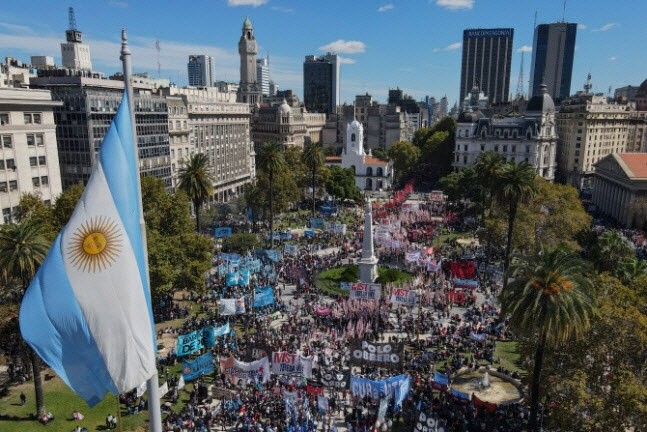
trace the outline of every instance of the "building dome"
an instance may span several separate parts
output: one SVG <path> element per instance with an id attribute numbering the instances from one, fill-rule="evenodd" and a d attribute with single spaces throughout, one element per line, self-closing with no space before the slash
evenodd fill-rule
<path id="1" fill-rule="evenodd" d="M 251 29 L 252 27 L 251 21 L 250 21 L 247 16 L 244 22 L 243 28 L 247 29 Z"/>
<path id="2" fill-rule="evenodd" d="M 636 98 L 647 98 L 647 79 L 644 81 L 643 81 L 638 90 L 636 96 Z"/>
<path id="3" fill-rule="evenodd" d="M 541 84 L 538 89 L 536 93 L 529 101 L 527 107 L 526 112 L 543 112 L 554 111 L 555 109 L 554 103 L 550 95 L 548 93 L 546 84 Z"/>
<path id="4" fill-rule="evenodd" d="M 461 113 L 458 119 L 458 123 L 477 123 L 479 119 L 484 117 L 482 113 L 479 111 L 475 112 L 473 111 L 471 106 L 469 106 L 466 110 Z"/>
<path id="5" fill-rule="evenodd" d="M 290 114 L 291 112 L 291 108 L 287 103 L 285 99 L 283 99 L 283 103 L 279 106 L 281 113 L 286 114 Z"/>
<path id="6" fill-rule="evenodd" d="M 350 124 L 350 126 L 356 128 L 360 128 L 361 126 L 361 125 L 355 118 Z"/>

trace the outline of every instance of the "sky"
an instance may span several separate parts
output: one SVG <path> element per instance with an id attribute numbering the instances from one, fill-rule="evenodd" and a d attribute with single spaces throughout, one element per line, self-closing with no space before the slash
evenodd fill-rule
<path id="1" fill-rule="evenodd" d="M 467 28 L 514 27 L 514 52 L 510 86 L 511 92 L 516 91 L 523 50 L 526 92 L 530 73 L 535 12 L 538 24 L 562 21 L 564 0 L 184 0 L 27 0 L 4 2 L 0 12 L 0 59 L 10 55 L 28 63 L 30 55 L 50 55 L 60 64 L 60 46 L 68 26 L 68 6 L 75 7 L 77 27 L 90 47 L 94 69 L 110 74 L 119 71 L 120 29 L 125 26 L 129 35 L 134 70 L 157 76 L 158 55 L 154 42 L 159 39 L 161 75 L 182 86 L 187 84 L 187 61 L 190 54 L 205 54 L 215 56 L 216 80 L 239 81 L 239 59 L 237 47 L 244 18 L 249 15 L 259 47 L 259 55 L 270 55 L 270 76 L 283 89 L 292 89 L 302 98 L 304 56 L 334 51 L 341 56 L 341 100 L 351 103 L 356 95 L 368 92 L 377 100 L 385 104 L 389 88 L 399 87 L 419 101 L 427 95 L 439 98 L 447 94 L 451 105 L 457 100 L 460 77 L 462 31 Z M 580 89 L 591 72 L 595 93 L 627 85 L 639 85 L 647 76 L 647 57 L 644 49 L 647 38 L 647 0 L 571 0 L 566 4 L 565 21 L 578 23 L 578 29 L 571 94 Z"/>

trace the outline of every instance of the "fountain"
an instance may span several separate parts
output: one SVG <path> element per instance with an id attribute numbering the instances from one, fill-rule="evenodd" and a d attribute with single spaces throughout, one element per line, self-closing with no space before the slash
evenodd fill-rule
<path id="1" fill-rule="evenodd" d="M 482 377 L 481 385 L 483 389 L 486 389 L 490 387 L 490 383 L 489 376 L 488 372 L 486 371 L 483 378 Z"/>
<path id="2" fill-rule="evenodd" d="M 479 371 L 475 371 L 460 375 L 455 378 L 452 388 L 468 394 L 473 394 L 483 401 L 499 404 L 507 404 L 520 400 L 521 394 L 517 387 L 512 383 L 510 378 L 504 379 L 496 375 L 492 375 L 486 370 L 482 369 Z"/>

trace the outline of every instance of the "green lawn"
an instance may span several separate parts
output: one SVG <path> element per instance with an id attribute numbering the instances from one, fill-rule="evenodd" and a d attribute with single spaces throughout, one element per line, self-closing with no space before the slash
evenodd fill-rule
<path id="1" fill-rule="evenodd" d="M 340 288 L 340 283 L 345 281 L 342 275 L 347 266 L 328 270 L 319 274 L 315 279 L 315 284 L 318 288 L 327 293 L 334 296 L 341 295 L 345 297 L 349 296 L 349 292 Z M 378 280 L 382 277 L 389 276 L 389 282 L 397 285 L 411 280 L 414 277 L 408 273 L 393 269 L 378 267 Z"/>
<path id="2" fill-rule="evenodd" d="M 526 370 L 522 368 L 519 362 L 520 355 L 517 352 L 517 341 L 497 341 L 494 356 L 501 359 L 500 367 L 501 366 L 513 372 L 515 371 L 524 376 L 526 375 Z M 496 364 L 493 366 L 497 367 L 500 365 Z"/>

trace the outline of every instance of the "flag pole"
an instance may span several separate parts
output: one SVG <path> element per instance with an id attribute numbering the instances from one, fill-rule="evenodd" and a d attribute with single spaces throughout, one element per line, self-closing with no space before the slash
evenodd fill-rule
<path id="1" fill-rule="evenodd" d="M 139 157 L 134 105 L 133 89 L 131 79 L 131 54 L 127 40 L 126 30 L 122 27 L 122 38 L 121 57 L 123 68 L 123 76 L 125 89 L 128 99 L 133 136 L 133 140 L 136 169 L 136 176 L 139 206 L 139 221 L 142 245 L 145 263 L 145 270 L 149 283 L 147 287 L 150 297 L 150 283 L 148 263 L 147 243 L 146 228 L 143 213 L 141 186 L 139 171 Z M 149 397 L 148 403 L 150 432 L 162 432 L 158 374 L 156 373 L 147 380 L 147 389 Z"/>

